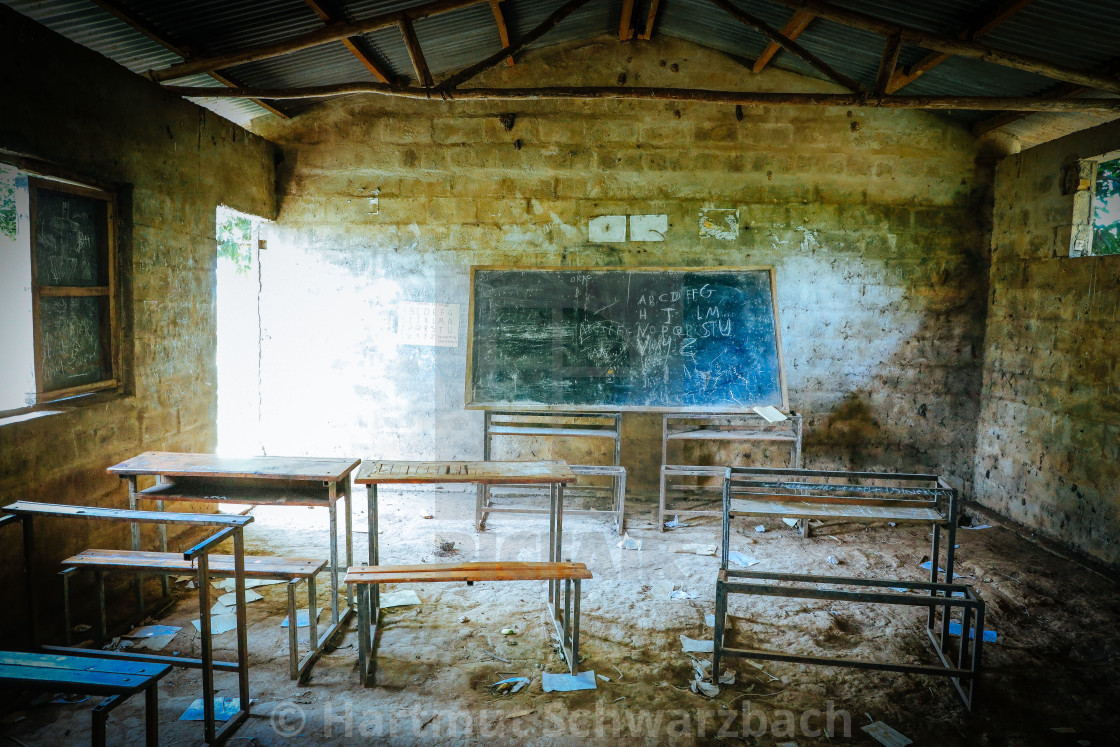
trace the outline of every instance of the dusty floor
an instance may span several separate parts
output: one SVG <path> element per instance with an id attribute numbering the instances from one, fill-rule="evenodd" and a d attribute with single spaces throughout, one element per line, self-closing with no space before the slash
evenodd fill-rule
<path id="1" fill-rule="evenodd" d="M 881 719 L 921 745 L 1114 745 L 1120 743 L 1120 687 L 1115 676 L 1120 659 L 1120 591 L 1115 583 L 999 528 L 959 531 L 958 572 L 981 593 L 999 642 L 986 646 L 980 709 L 970 715 L 944 678 L 770 663 L 729 662 L 739 679 L 712 700 L 691 692 L 692 664 L 678 637 L 711 638 L 704 617 L 713 611 L 717 558 L 676 552 L 688 545 L 716 545 L 719 527 L 713 518 L 659 535 L 652 505 L 630 502 L 629 533 L 642 541 L 641 551 L 620 551 L 611 525 L 600 517 L 567 517 L 564 553 L 587 564 L 596 577 L 585 585 L 582 608 L 584 668 L 608 678 L 595 691 L 544 694 L 540 673 L 565 671 L 552 646 L 542 582 L 414 586 L 424 604 L 385 611 L 378 652 L 378 686 L 364 690 L 357 685 L 355 633 L 351 630 L 315 667 L 310 682 L 299 686 L 287 677 L 286 597 L 281 586 L 262 587 L 264 598 L 249 605 L 252 692 L 259 701 L 230 744 L 393 742 L 603 743 L 876 744 L 860 727 Z M 734 640 L 758 647 L 853 657 L 933 662 L 918 610 L 740 597 L 732 597 Z M 473 499 L 467 493 L 407 494 L 385 490 L 381 497 L 382 563 L 479 559 L 541 559 L 547 534 L 544 517 L 495 514 L 482 534 L 472 531 Z M 929 540 L 922 530 L 834 524 L 807 541 L 777 520 L 754 532 L 755 520 L 735 520 L 731 546 L 763 561 L 754 569 L 921 580 Z M 248 549 L 259 554 L 326 557 L 326 512 L 312 509 L 256 509 Z M 78 705 L 25 705 L 0 717 L 0 743 L 55 745 L 86 742 L 93 699 Z M 161 744 L 200 744 L 203 724 L 176 720 L 201 690 L 197 671 L 177 669 L 160 687 Z M 189 621 L 198 617 L 197 593 L 186 591 L 160 622 L 184 627 L 166 650 L 196 657 L 199 639 Z M 135 744 L 142 739 L 142 698 L 134 698 L 109 719 L 109 744 Z M 495 696 L 487 685 L 511 676 L 530 676 L 532 684 L 515 695 Z M 679 601 L 652 594 L 657 581 L 669 581 L 697 597 Z M 234 675 L 218 675 L 223 695 L 236 695 Z M 215 638 L 220 653 L 231 654 L 234 632 Z M 456 544 L 454 553 L 440 557 L 436 539 Z M 364 558 L 366 534 L 356 534 L 355 553 Z M 364 512 L 357 506 L 355 526 L 364 526 Z M 320 604 L 328 600 L 324 576 Z"/>

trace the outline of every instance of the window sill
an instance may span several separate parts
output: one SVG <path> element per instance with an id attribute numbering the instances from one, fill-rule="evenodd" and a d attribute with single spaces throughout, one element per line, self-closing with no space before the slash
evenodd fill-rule
<path id="1" fill-rule="evenodd" d="M 0 413 L 0 428 L 24 422 L 28 422 L 50 416 L 60 415 L 127 398 L 131 395 L 118 390 L 111 390 L 92 393 L 44 403 L 31 407 L 5 413 Z"/>

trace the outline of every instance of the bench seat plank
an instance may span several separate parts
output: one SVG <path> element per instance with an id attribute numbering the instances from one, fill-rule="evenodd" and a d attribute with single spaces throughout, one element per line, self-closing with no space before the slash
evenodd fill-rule
<path id="1" fill-rule="evenodd" d="M 813 503 L 802 501 L 774 500 L 750 500 L 733 497 L 731 503 L 731 515 L 756 516 L 774 516 L 803 519 L 828 519 L 835 518 L 856 521 L 883 521 L 928 523 L 941 523 L 945 521 L 943 514 L 935 509 L 926 507 L 888 506 Z"/>
<path id="2" fill-rule="evenodd" d="M 408 566 L 354 566 L 348 569 L 345 579 L 346 584 L 374 583 L 488 581 L 589 579 L 593 576 L 583 563 L 522 562 L 427 564 Z"/>
<path id="3" fill-rule="evenodd" d="M 170 664 L 157 664 L 111 659 L 92 658 L 21 652 L 6 652 L 0 652 L 0 685 L 36 688 L 44 685 L 91 694 L 132 694 L 138 692 L 169 673 L 172 668 Z"/>
<path id="4" fill-rule="evenodd" d="M 125 674 L 143 676 L 162 676 L 171 670 L 171 666 L 158 664 L 116 659 L 109 659 L 69 656 L 54 654 L 4 651 L 0 651 L 0 665 L 27 667 L 38 667 L 60 671 L 80 671 Z"/>
<path id="5" fill-rule="evenodd" d="M 197 568 L 194 562 L 185 560 L 182 553 L 99 549 L 88 549 L 62 561 L 62 566 L 103 569 L 157 571 L 166 571 L 186 574 L 193 573 Z M 307 578 L 324 570 L 328 561 L 322 560 L 265 556 L 245 556 L 245 576 L 251 578 L 282 578 L 290 580 Z M 234 555 L 209 555 L 209 575 L 234 575 Z"/>

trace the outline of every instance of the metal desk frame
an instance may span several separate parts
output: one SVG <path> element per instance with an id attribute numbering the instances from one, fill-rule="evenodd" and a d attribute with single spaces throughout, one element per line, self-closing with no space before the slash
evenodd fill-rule
<path id="1" fill-rule="evenodd" d="M 22 523 L 28 622 L 32 646 L 51 653 L 146 662 L 158 662 L 180 667 L 201 669 L 202 673 L 205 741 L 210 744 L 222 743 L 248 718 L 250 705 L 244 563 L 244 527 L 255 519 L 251 516 L 240 516 L 143 511 L 19 501 L 1 508 Z M 196 561 L 201 625 L 201 659 L 62 646 L 40 645 L 39 632 L 36 622 L 39 616 L 39 600 L 33 572 L 34 542 L 33 520 L 37 515 L 57 518 L 94 519 L 131 522 L 134 526 L 140 523 L 152 523 L 164 527 L 168 524 L 217 527 L 217 532 L 183 553 L 184 560 Z M 235 562 L 235 594 L 237 662 L 214 661 L 210 618 L 209 553 L 220 544 L 233 539 Z M 214 674 L 218 671 L 237 672 L 240 710 L 217 730 L 214 706 Z"/>
<path id="2" fill-rule="evenodd" d="M 355 609 L 352 589 L 346 589 L 346 608 L 340 610 L 341 578 L 339 560 L 337 502 L 342 497 L 345 501 L 344 511 L 346 568 L 353 564 L 352 491 L 349 477 L 361 460 L 301 457 L 220 457 L 216 455 L 168 452 L 147 452 L 108 468 L 108 472 L 128 481 L 130 508 L 135 509 L 140 500 L 152 500 L 162 512 L 165 500 L 236 504 L 326 507 L 329 513 L 331 600 L 331 623 L 318 641 L 311 641 L 311 650 L 299 664 L 299 673 L 304 676 L 331 640 L 342 633 L 345 623 Z M 158 482 L 153 488 L 137 490 L 139 476 L 152 476 Z M 141 550 L 139 525 L 132 526 L 132 550 Z M 136 587 L 138 607 L 143 608 L 142 587 L 138 576 Z M 160 551 L 167 551 L 166 530 L 159 532 Z M 168 596 L 167 574 L 161 574 L 164 598 Z M 275 481 L 276 487 L 266 487 L 268 481 Z"/>

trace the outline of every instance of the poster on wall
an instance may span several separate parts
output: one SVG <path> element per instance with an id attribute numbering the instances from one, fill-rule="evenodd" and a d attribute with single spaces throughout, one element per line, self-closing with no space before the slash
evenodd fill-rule
<path id="1" fill-rule="evenodd" d="M 451 304 L 424 302 L 400 301 L 398 305 L 398 314 L 397 337 L 398 344 L 444 347 L 458 347 L 460 304 Z"/>

